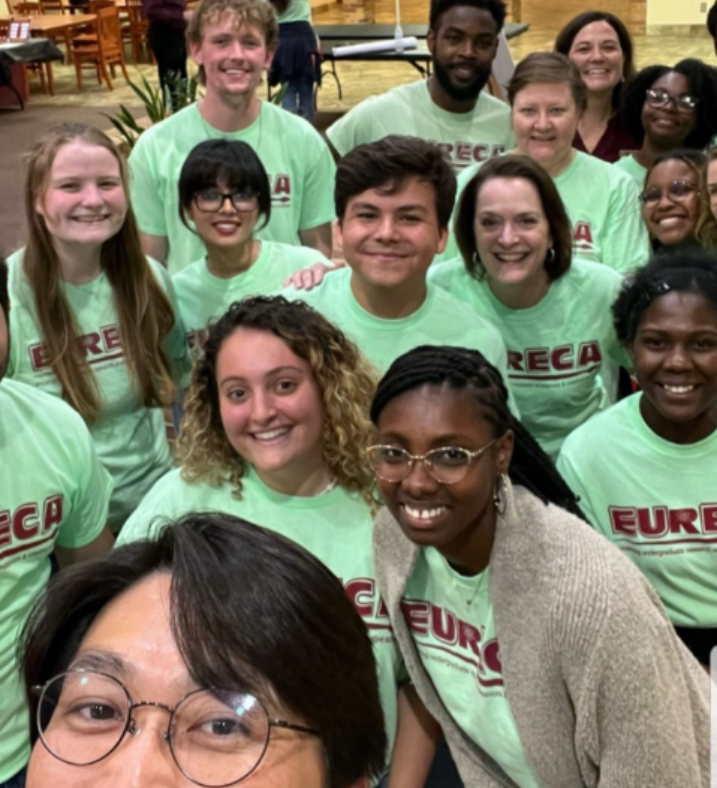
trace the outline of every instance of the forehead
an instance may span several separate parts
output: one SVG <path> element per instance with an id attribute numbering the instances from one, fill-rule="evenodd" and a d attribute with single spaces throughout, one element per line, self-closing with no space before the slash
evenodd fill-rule
<path id="1" fill-rule="evenodd" d="M 688 291 L 670 292 L 653 300 L 641 317 L 638 327 L 638 331 L 657 327 L 665 331 L 672 331 L 695 330 L 702 328 L 717 330 L 717 308 L 706 298 L 701 294 Z"/>
<path id="2" fill-rule="evenodd" d="M 217 373 L 241 375 L 262 374 L 275 368 L 290 366 L 310 372 L 309 364 L 293 352 L 286 341 L 270 331 L 244 327 L 240 327 L 225 338 L 217 355 Z"/>
<path id="3" fill-rule="evenodd" d="M 57 151 L 51 165 L 51 172 L 53 176 L 63 175 L 68 173 L 83 175 L 91 168 L 97 168 L 117 174 L 121 171 L 117 157 L 107 148 L 80 140 L 74 140 L 61 146 Z"/>
<path id="4" fill-rule="evenodd" d="M 401 183 L 397 190 L 395 181 L 388 181 L 380 186 L 371 188 L 350 198 L 347 204 L 347 208 L 360 204 L 370 204 L 385 210 L 399 210 L 405 207 L 422 207 L 435 213 L 436 190 L 433 184 L 416 175 L 408 175 Z"/>
<path id="5" fill-rule="evenodd" d="M 679 159 L 670 159 L 657 164 L 651 171 L 646 181 L 646 185 L 666 183 L 675 180 L 694 180 L 697 176 L 696 169 L 684 161 Z"/>
<path id="6" fill-rule="evenodd" d="M 611 41 L 619 43 L 619 38 L 615 29 L 606 21 L 600 20 L 586 25 L 577 33 L 573 41 L 573 47 L 586 41 L 591 42 L 598 41 L 600 42 Z"/>
<path id="7" fill-rule="evenodd" d="M 687 77 L 680 73 L 675 71 L 670 71 L 665 74 L 652 83 L 651 88 L 660 88 L 674 94 L 681 94 L 688 93 L 690 89 L 690 85 Z"/>
<path id="8" fill-rule="evenodd" d="M 444 12 L 439 18 L 436 25 L 436 32 L 440 33 L 450 28 L 461 31 L 469 35 L 478 35 L 486 33 L 497 35 L 498 31 L 497 24 L 490 12 L 484 9 L 479 9 L 472 6 L 456 5 Z"/>
<path id="9" fill-rule="evenodd" d="M 559 104 L 574 103 L 571 90 L 570 85 L 565 82 L 555 82 L 551 83 L 532 83 L 525 86 L 516 94 L 514 104 L 537 102 Z"/>
<path id="10" fill-rule="evenodd" d="M 210 12 L 201 24 L 201 30 L 202 40 L 218 34 L 233 34 L 238 36 L 249 35 L 256 36 L 265 44 L 265 35 L 263 31 L 258 25 L 254 24 L 243 15 L 232 9 L 226 9 Z"/>
<path id="11" fill-rule="evenodd" d="M 501 209 L 508 210 L 524 210 L 529 209 L 540 213 L 544 213 L 539 193 L 534 184 L 525 178 L 507 178 L 502 177 L 490 179 L 483 184 L 477 195 L 477 210 Z"/>

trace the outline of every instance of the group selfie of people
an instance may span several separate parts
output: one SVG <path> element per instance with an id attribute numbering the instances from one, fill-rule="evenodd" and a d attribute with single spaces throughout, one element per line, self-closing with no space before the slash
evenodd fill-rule
<path id="1" fill-rule="evenodd" d="M 24 188 L 11 184 L 26 207 L 26 238 L 0 262 L 0 788 L 565 788 L 707 788 L 710 780 L 710 652 L 717 643 L 717 146 L 717 70 L 696 58 L 636 69 L 632 37 L 621 19 L 602 10 L 582 13 L 556 32 L 553 51 L 533 52 L 517 63 L 508 85 L 497 86 L 491 72 L 507 15 L 503 0 L 431 0 L 427 39 L 431 76 L 363 100 L 321 134 L 310 124 L 319 57 L 307 0 L 201 0 L 181 32 L 201 86 L 200 99 L 142 132 L 127 160 L 103 130 L 73 122 L 49 127 L 27 150 Z M 265 79 L 286 86 L 283 104 L 258 98 Z"/>

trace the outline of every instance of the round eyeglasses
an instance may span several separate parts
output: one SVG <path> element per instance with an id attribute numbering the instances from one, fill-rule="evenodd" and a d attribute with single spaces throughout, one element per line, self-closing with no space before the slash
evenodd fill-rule
<path id="1" fill-rule="evenodd" d="M 252 191 L 244 190 L 236 192 L 220 192 L 216 190 L 204 190 L 194 194 L 194 201 L 198 209 L 203 212 L 217 212 L 222 209 L 227 198 L 235 210 L 239 212 L 249 212 L 255 210 L 258 206 L 258 196 Z"/>
<path id="2" fill-rule="evenodd" d="M 687 113 L 693 111 L 699 103 L 699 98 L 688 94 L 684 94 L 677 96 L 673 96 L 663 89 L 657 88 L 651 88 L 646 90 L 646 103 L 655 108 L 662 108 L 667 106 L 670 102 L 674 102 L 675 107 L 678 112 Z"/>
<path id="3" fill-rule="evenodd" d="M 277 727 L 319 736 L 316 730 L 282 720 L 270 719 L 262 703 L 251 694 L 215 689 L 200 689 L 188 693 L 173 707 L 154 701 L 133 702 L 123 684 L 112 676 L 95 671 L 77 670 L 59 674 L 44 685 L 31 688 L 39 697 L 36 719 L 41 740 L 46 749 L 58 760 L 77 766 L 89 766 L 106 758 L 118 747 L 126 733 L 135 737 L 140 731 L 133 713 L 138 708 L 149 707 L 169 712 L 168 727 L 164 735 L 176 765 L 188 780 L 206 788 L 221 788 L 240 782 L 257 768 L 268 747 L 272 727 Z"/>
<path id="4" fill-rule="evenodd" d="M 475 451 L 459 447 L 445 447 L 434 449 L 423 455 L 412 455 L 401 447 L 390 445 L 376 445 L 368 447 L 366 451 L 369 461 L 378 477 L 386 482 L 397 483 L 407 478 L 416 462 L 422 462 L 430 475 L 439 483 L 450 485 L 459 483 L 466 477 L 470 465 L 479 459 L 497 440 L 497 437 L 485 446 Z"/>
<path id="5" fill-rule="evenodd" d="M 657 204 L 665 193 L 671 201 L 681 201 L 687 198 L 691 194 L 695 193 L 699 195 L 698 188 L 696 184 L 683 180 L 674 180 L 668 184 L 667 188 L 663 190 L 657 186 L 649 187 L 640 194 L 640 201 L 645 205 Z"/>

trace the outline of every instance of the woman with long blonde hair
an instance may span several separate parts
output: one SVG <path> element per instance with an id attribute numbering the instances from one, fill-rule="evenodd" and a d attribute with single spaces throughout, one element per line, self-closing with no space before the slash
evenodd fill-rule
<path id="1" fill-rule="evenodd" d="M 187 359 L 184 332 L 175 315 L 173 290 L 166 271 L 142 254 L 135 219 L 128 202 L 127 177 L 123 160 L 108 137 L 96 129 L 78 124 L 63 124 L 48 131 L 29 151 L 25 198 L 28 232 L 27 245 L 10 257 L 10 328 L 13 339 L 7 375 L 63 398 L 82 416 L 92 431 L 99 456 L 115 482 L 109 516 L 110 527 L 116 532 L 153 483 L 171 467 L 162 409 L 172 401 L 175 384 L 186 370 Z"/>

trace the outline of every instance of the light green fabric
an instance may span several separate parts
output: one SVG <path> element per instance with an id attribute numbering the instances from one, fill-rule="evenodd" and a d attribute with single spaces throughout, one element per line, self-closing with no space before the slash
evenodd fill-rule
<path id="1" fill-rule="evenodd" d="M 621 273 L 626 273 L 645 264 L 650 256 L 649 238 L 641 216 L 638 192 L 631 178 L 614 166 L 580 151 L 575 151 L 572 163 L 553 180 L 565 206 L 573 231 L 573 248 L 576 255 L 586 260 L 603 264 Z M 460 255 L 450 221 L 449 241 L 439 260 L 447 260 Z M 478 170 L 479 164 L 461 172 L 458 178 L 457 205 L 464 188 Z"/>
<path id="2" fill-rule="evenodd" d="M 633 155 L 629 154 L 622 157 L 612 165 L 614 167 L 630 175 L 636 185 L 638 190 L 638 194 L 642 192 L 644 187 L 644 182 L 647 169 L 637 162 Z"/>
<path id="3" fill-rule="evenodd" d="M 348 266 L 326 275 L 321 285 L 308 292 L 285 289 L 283 295 L 304 300 L 345 332 L 382 375 L 397 357 L 418 346 L 426 344 L 459 346 L 479 350 L 499 371 L 507 382 L 507 373 L 505 344 L 496 328 L 441 288 L 428 285 L 426 299 L 419 309 L 407 317 L 396 319 L 383 319 L 370 314 L 359 305 L 352 293 L 350 283 L 352 271 Z M 517 412 L 511 393 L 511 407 Z"/>
<path id="4" fill-rule="evenodd" d="M 442 556 L 432 547 L 420 551 L 404 592 L 404 614 L 423 667 L 436 689 L 438 696 L 455 723 L 467 736 L 492 757 L 520 788 L 538 788 L 539 784 L 525 758 L 520 739 L 506 695 L 492 606 L 489 595 L 487 570 L 475 577 L 464 577 L 453 571 Z"/>
<path id="5" fill-rule="evenodd" d="M 116 532 L 154 482 L 170 469 L 171 463 L 162 409 L 142 406 L 123 357 L 112 287 L 103 273 L 92 282 L 78 286 L 62 282 L 63 289 L 86 349 L 88 362 L 96 380 L 101 401 L 99 414 L 90 429 L 98 456 L 114 481 L 108 525 Z M 9 257 L 10 325 L 11 343 L 8 376 L 60 397 L 61 387 L 46 359 L 35 306 L 35 299 L 22 267 L 23 250 Z M 189 366 L 184 327 L 177 319 L 164 344 L 164 350 L 173 368 L 173 377 L 178 384 L 184 381 Z M 154 274 L 168 297 L 176 315 L 177 310 L 173 287 L 165 268 L 150 260 Z"/>
<path id="6" fill-rule="evenodd" d="M 510 110 L 506 104 L 484 92 L 480 93 L 475 109 L 468 113 L 452 113 L 439 108 L 430 98 L 426 80 L 419 81 L 394 88 L 384 94 L 370 97 L 353 108 L 326 131 L 331 143 L 342 156 L 358 145 L 373 142 L 391 134 L 410 135 L 436 142 L 446 154 L 454 169 L 458 171 L 475 162 L 484 161 L 503 152 L 513 146 L 514 140 L 510 124 Z"/>
<path id="7" fill-rule="evenodd" d="M 16 648 L 20 630 L 31 607 L 42 591 L 50 575 L 49 557 L 56 544 L 70 549 L 83 547 L 94 540 L 105 525 L 112 481 L 96 457 L 91 438 L 80 417 L 65 403 L 30 386 L 5 378 L 0 384 L 0 559 L 0 784 L 11 778 L 25 766 L 30 752 L 28 722 L 24 691 L 16 663 Z"/>
<path id="8" fill-rule="evenodd" d="M 278 22 L 281 24 L 292 22 L 303 21 L 311 22 L 311 15 L 310 0 L 290 0 L 286 9 L 283 13 L 277 15 Z"/>
<path id="9" fill-rule="evenodd" d="M 622 401 L 578 429 L 566 440 L 558 461 L 558 467 L 568 483 L 580 497 L 580 506 L 594 527 L 619 547 L 642 571 L 659 594 L 673 623 L 678 626 L 717 628 L 717 603 L 715 593 L 717 573 L 717 431 L 698 443 L 683 445 L 671 443 L 659 437 L 646 424 L 640 413 L 641 393 Z"/>
<path id="10" fill-rule="evenodd" d="M 324 563 L 341 579 L 348 593 L 367 625 L 374 645 L 382 704 L 388 736 L 392 743 L 395 732 L 397 688 L 400 662 L 386 614 L 377 591 L 371 551 L 372 518 L 370 508 L 361 498 L 338 487 L 322 495 L 311 497 L 283 496 L 266 487 L 251 469 L 242 480 L 242 498 L 238 501 L 232 494 L 232 489 L 227 483 L 217 488 L 202 483 L 188 484 L 181 479 L 180 470 L 174 470 L 157 483 L 127 523 L 118 540 L 117 545 L 156 535 L 162 518 L 175 518 L 194 510 L 226 512 L 276 532 L 298 543 Z"/>
<path id="11" fill-rule="evenodd" d="M 519 310 L 507 308 L 495 298 L 486 280 L 478 281 L 467 274 L 461 260 L 456 259 L 432 267 L 429 273 L 430 280 L 470 306 L 480 317 L 492 323 L 499 331 L 507 348 L 508 358 L 507 374 L 524 424 L 549 455 L 556 457 L 562 442 L 569 433 L 615 399 L 619 364 L 630 367 L 629 358 L 616 340 L 610 310 L 622 283 L 622 277 L 607 267 L 577 259 L 573 262 L 568 272 L 552 284 L 544 298 L 534 307 Z"/>
<path id="12" fill-rule="evenodd" d="M 299 231 L 316 227 L 334 220 L 333 187 L 335 167 L 327 146 L 312 126 L 304 120 L 269 103 L 262 102 L 260 114 L 255 122 L 239 132 L 224 133 L 210 127 L 202 118 L 195 103 L 150 128 L 141 135 L 129 159 L 131 173 L 130 186 L 131 199 L 140 230 L 150 235 L 167 237 L 169 242 L 168 269 L 175 273 L 200 258 L 204 251 L 201 240 L 183 225 L 179 217 L 177 184 L 182 166 L 191 150 L 198 144 L 209 139 L 243 140 L 257 152 L 269 176 L 272 194 L 272 212 L 269 224 L 257 232 L 258 238 L 300 245 Z"/>
<path id="13" fill-rule="evenodd" d="M 246 296 L 268 294 L 282 287 L 284 280 L 294 273 L 317 262 L 331 267 L 331 262 L 322 254 L 314 249 L 266 241 L 262 241 L 258 258 L 248 270 L 229 279 L 220 279 L 209 272 L 203 257 L 175 275 L 173 280 L 180 316 L 187 332 L 188 344 L 193 355 L 202 353 L 200 349 L 206 339 L 206 330 L 209 322 L 220 317 L 232 303 Z"/>

